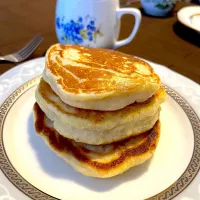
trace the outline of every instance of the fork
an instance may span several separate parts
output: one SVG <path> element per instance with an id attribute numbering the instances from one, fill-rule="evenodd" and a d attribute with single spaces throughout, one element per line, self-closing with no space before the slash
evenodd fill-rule
<path id="1" fill-rule="evenodd" d="M 30 56 L 39 45 L 42 41 L 43 39 L 44 38 L 38 35 L 36 35 L 28 44 L 18 51 L 14 53 L 3 56 L 0 56 L 0 60 L 5 61 L 16 62 L 20 62 L 24 60 Z"/>

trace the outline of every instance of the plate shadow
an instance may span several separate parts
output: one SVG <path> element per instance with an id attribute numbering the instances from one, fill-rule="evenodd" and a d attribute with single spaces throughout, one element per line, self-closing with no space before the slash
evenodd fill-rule
<path id="1" fill-rule="evenodd" d="M 177 21 L 178 22 L 175 22 L 173 26 L 173 30 L 179 37 L 188 42 L 194 44 L 192 45 L 197 45 L 195 46 L 200 47 L 200 34 L 196 31 L 184 25 Z"/>

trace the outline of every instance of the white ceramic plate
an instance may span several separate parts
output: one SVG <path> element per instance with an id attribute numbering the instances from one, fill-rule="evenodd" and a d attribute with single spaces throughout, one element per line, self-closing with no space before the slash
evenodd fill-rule
<path id="1" fill-rule="evenodd" d="M 178 20 L 186 26 L 198 32 L 200 32 L 200 6 L 188 6 L 186 7 L 185 7 L 179 10 L 177 14 Z"/>
<path id="2" fill-rule="evenodd" d="M 154 63 L 150 63 L 161 77 L 168 95 L 166 102 L 162 105 L 161 120 L 162 125 L 160 142 L 156 151 L 152 159 L 141 165 L 133 168 L 121 175 L 108 179 L 99 179 L 86 177 L 76 172 L 45 145 L 43 141 L 34 131 L 33 126 L 32 107 L 35 101 L 34 92 L 39 80 L 38 76 L 40 76 L 44 66 L 44 58 L 40 58 L 25 63 L 16 67 L 4 74 L 0 78 L 0 118 L 0 199 L 10 200 L 33 199 L 37 200 L 60 199 L 74 200 L 75 199 L 99 200 L 116 199 L 136 200 L 149 199 L 172 199 L 172 198 L 184 200 L 199 199 L 200 195 L 200 181 L 198 172 L 200 167 L 200 86 L 194 82 L 170 70 L 165 67 Z"/>

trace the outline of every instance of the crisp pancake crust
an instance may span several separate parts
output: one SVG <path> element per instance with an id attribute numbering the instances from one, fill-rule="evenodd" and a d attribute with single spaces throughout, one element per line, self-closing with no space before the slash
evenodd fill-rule
<path id="1" fill-rule="evenodd" d="M 144 133 L 139 136 L 132 137 L 126 140 L 115 143 L 108 145 L 94 146 L 76 142 L 70 139 L 65 138 L 58 133 L 52 126 L 52 123 L 46 116 L 40 108 L 36 102 L 33 111 L 34 111 L 35 127 L 36 132 L 42 137 L 50 148 L 54 151 L 68 163 L 78 171 L 85 175 L 94 177 L 105 178 L 117 175 L 125 171 L 134 166 L 142 163 L 150 158 L 155 150 L 157 146 L 160 134 L 160 125 L 159 120 L 152 129 Z"/>
<path id="2" fill-rule="evenodd" d="M 139 102 L 145 101 L 155 93 L 160 87 L 160 80 L 149 64 L 135 57 L 111 50 L 82 47 L 78 46 L 55 44 L 47 51 L 46 58 L 46 66 L 44 71 L 43 78 L 50 84 L 52 88 L 64 102 L 72 106 L 86 109 L 99 110 L 115 110 L 120 109 L 136 101 Z M 115 103 L 116 99 L 119 102 Z"/>
<path id="3" fill-rule="evenodd" d="M 54 127 L 59 133 L 65 137 L 72 139 L 76 141 L 94 145 L 107 144 L 127 138 L 141 133 L 151 129 L 159 118 L 160 108 L 160 104 L 164 101 L 165 97 L 165 91 L 161 88 L 149 99 L 145 102 L 132 104 L 120 110 L 114 111 L 97 111 L 75 108 L 64 103 L 61 100 L 53 91 L 49 85 L 42 79 L 36 91 L 36 100 L 42 110 L 44 111 L 48 118 L 54 122 Z"/>

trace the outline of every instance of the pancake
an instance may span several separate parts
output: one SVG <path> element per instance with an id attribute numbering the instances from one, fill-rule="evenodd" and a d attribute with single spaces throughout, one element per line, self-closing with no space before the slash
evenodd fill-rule
<path id="1" fill-rule="evenodd" d="M 102 178 L 106 178 L 114 176 L 122 173 L 132 167 L 140 164 L 151 158 L 152 155 L 157 147 L 160 134 L 160 124 L 158 120 L 153 128 L 147 132 L 143 133 L 138 136 L 132 137 L 126 140 L 111 144 L 108 145 L 94 146 L 76 142 L 70 139 L 65 138 L 62 136 L 53 128 L 52 123 L 46 116 L 40 108 L 36 102 L 33 111 L 34 111 L 35 129 L 38 134 L 43 138 L 46 143 L 56 154 L 62 158 L 76 170 L 85 175 L 95 177 Z"/>
<path id="2" fill-rule="evenodd" d="M 87 110 L 73 107 L 66 104 L 62 101 L 45 81 L 42 78 L 40 82 L 36 91 L 36 100 L 40 107 L 50 120 L 54 121 L 54 128 L 63 136 L 75 140 L 75 141 L 94 145 L 107 144 L 127 138 L 144 132 L 152 128 L 156 122 L 159 118 L 160 110 L 160 105 L 165 99 L 165 91 L 161 88 L 149 99 L 145 102 L 141 103 L 135 103 L 128 106 L 120 110 L 114 111 L 101 111 Z"/>
<path id="3" fill-rule="evenodd" d="M 92 48 L 70 45 L 55 44 L 49 48 L 46 54 L 46 64 L 43 76 L 44 80 L 49 83 L 54 92 L 67 104 L 76 107 L 85 109 L 109 111 L 121 109 L 135 102 L 143 102 L 150 98 L 160 87 L 161 83 L 159 78 L 152 68 L 149 64 L 135 57 L 119 52 L 113 50 Z"/>

